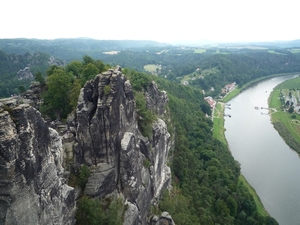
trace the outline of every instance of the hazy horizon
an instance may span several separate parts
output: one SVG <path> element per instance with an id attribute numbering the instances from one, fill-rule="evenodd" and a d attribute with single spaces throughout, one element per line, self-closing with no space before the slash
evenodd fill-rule
<path id="1" fill-rule="evenodd" d="M 274 2 L 269 0 L 261 1 L 257 0 L 249 1 L 230 0 L 226 1 L 218 0 L 196 2 L 192 0 L 180 1 L 170 3 L 157 0 L 148 1 L 130 0 L 126 1 L 114 0 L 103 2 L 92 0 L 67 2 L 56 0 L 47 3 L 36 0 L 21 1 L 2 1 L 0 5 L 3 11 L 0 15 L 1 27 L 0 38 L 24 38 L 47 39 L 72 38 L 88 37 L 99 40 L 151 40 L 164 43 L 193 42 L 215 42 L 222 43 L 290 41 L 300 39 L 300 32 L 298 28 L 298 3 L 294 0 L 278 1 Z"/>

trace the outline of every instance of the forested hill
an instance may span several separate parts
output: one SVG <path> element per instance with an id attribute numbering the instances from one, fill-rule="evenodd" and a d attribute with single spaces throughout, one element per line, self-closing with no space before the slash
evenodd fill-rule
<path id="1" fill-rule="evenodd" d="M 127 66 L 142 71 L 145 65 L 156 65 L 157 69 L 154 73 L 165 78 L 179 83 L 187 80 L 189 85 L 194 85 L 208 92 L 213 86 L 214 90 L 210 95 L 217 95 L 221 93 L 221 88 L 229 83 L 236 82 L 239 86 L 257 78 L 279 73 L 300 72 L 300 51 L 297 49 L 252 49 L 244 48 L 240 49 L 224 48 L 211 48 L 171 48 L 161 52 L 153 51 L 143 52 L 123 51 L 116 55 L 105 57 L 106 61 L 112 63 L 118 62 L 123 67 Z"/>
<path id="2" fill-rule="evenodd" d="M 19 94 L 19 87 L 25 88 L 29 86 L 30 81 L 34 80 L 34 75 L 38 72 L 45 73 L 49 66 L 50 65 L 63 65 L 63 62 L 57 60 L 46 53 L 36 52 L 32 54 L 28 52 L 24 54 L 8 54 L 0 49 L 0 97 L 7 97 L 13 94 Z M 18 71 L 23 70 L 28 67 L 28 69 L 24 72 L 25 76 L 22 76 L 22 72 Z"/>
<path id="3" fill-rule="evenodd" d="M 164 47 L 168 45 L 168 44 L 161 43 L 153 41 L 139 40 L 98 40 L 87 38 L 75 38 L 73 39 L 56 39 L 52 40 L 30 39 L 0 39 L 0 49 L 8 53 L 21 54 L 28 52 L 32 53 L 39 52 L 44 52 L 55 57 L 59 59 L 66 60 L 68 63 L 72 60 L 77 60 L 81 59 L 83 55 L 89 55 L 94 58 L 100 58 L 103 52 L 110 51 L 119 51 L 127 49 L 147 48 L 158 47 Z"/>

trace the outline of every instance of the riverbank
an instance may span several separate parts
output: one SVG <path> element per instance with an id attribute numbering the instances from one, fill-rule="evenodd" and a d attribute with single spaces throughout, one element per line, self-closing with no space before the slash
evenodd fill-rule
<path id="1" fill-rule="evenodd" d="M 284 82 L 278 85 L 271 93 L 268 100 L 268 104 L 270 108 L 276 108 L 276 113 L 271 113 L 271 121 L 274 127 L 278 132 L 288 146 L 299 154 L 300 154 L 300 116 L 297 112 L 289 113 L 284 107 L 280 99 L 280 91 L 284 92 L 285 89 L 288 92 L 293 92 L 292 89 L 296 90 L 300 81 L 299 77 Z"/>
<path id="2" fill-rule="evenodd" d="M 213 136 L 220 141 L 229 147 L 227 140 L 225 136 L 225 130 L 224 126 L 225 118 L 224 120 L 225 103 L 219 101 L 216 105 L 214 112 L 213 119 Z M 242 174 L 240 174 L 238 182 L 238 186 L 244 186 L 252 196 L 253 198 L 259 215 L 264 217 L 266 216 L 270 216 L 268 212 L 266 211 L 264 206 L 261 201 L 254 188 L 250 185 Z"/>
<path id="3" fill-rule="evenodd" d="M 295 75 L 299 74 L 299 72 L 295 73 L 288 73 L 274 74 L 264 77 L 258 78 L 247 83 L 240 87 L 238 86 L 232 91 L 230 92 L 222 99 L 220 101 L 225 103 L 229 101 L 239 94 L 243 91 L 260 82 L 271 78 L 280 76 Z"/>

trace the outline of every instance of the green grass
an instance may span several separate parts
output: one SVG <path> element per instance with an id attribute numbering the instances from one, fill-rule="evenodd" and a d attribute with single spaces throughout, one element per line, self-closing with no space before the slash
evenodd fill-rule
<path id="1" fill-rule="evenodd" d="M 236 87 L 233 91 L 228 94 L 221 100 L 219 101 L 226 102 L 227 102 L 239 94 L 244 90 L 264 80 L 274 77 L 280 76 L 295 75 L 299 74 L 299 72 L 295 73 L 290 73 L 274 74 L 267 76 L 255 79 L 247 83 L 241 87 Z M 300 82 L 299 80 L 299 84 L 300 86 Z M 298 88 L 300 87 L 299 85 Z"/>
<path id="2" fill-rule="evenodd" d="M 225 107 L 224 103 L 219 103 L 221 102 L 217 103 L 216 107 L 214 111 L 213 128 L 213 136 L 217 139 L 222 142 L 226 145 L 228 145 L 224 132 L 225 132 L 224 123 L 224 115 L 223 117 Z"/>
<path id="3" fill-rule="evenodd" d="M 300 116 L 296 113 L 291 114 L 283 110 L 281 102 L 279 98 L 280 90 L 287 95 L 288 95 L 289 90 L 300 84 L 300 78 L 293 78 L 295 79 L 288 80 L 277 86 L 272 92 L 269 98 L 269 108 L 274 108 L 278 111 L 271 114 L 271 120 L 275 128 L 279 133 L 281 137 L 285 140 L 286 144 L 296 151 L 300 154 L 300 123 L 295 123 L 298 121 L 300 122 Z"/>
<path id="4" fill-rule="evenodd" d="M 227 102 L 229 101 L 236 96 L 241 92 L 241 89 L 237 87 L 236 88 L 227 94 L 221 101 L 223 102 Z"/>
<path id="5" fill-rule="evenodd" d="M 294 89 L 300 88 L 300 77 L 296 77 L 298 78 L 295 78 L 285 81 L 277 86 L 276 88 L 281 89 L 291 89 L 296 88 Z"/>
<path id="6" fill-rule="evenodd" d="M 289 51 L 294 54 L 296 54 L 300 53 L 300 49 L 290 49 Z"/>
<path id="7" fill-rule="evenodd" d="M 206 49 L 195 49 L 194 52 L 195 53 L 201 54 L 206 52 Z"/>
<path id="8" fill-rule="evenodd" d="M 240 175 L 239 178 L 238 185 L 244 185 L 246 187 L 253 197 L 254 200 L 257 208 L 258 214 L 265 217 L 265 216 L 269 216 L 268 212 L 265 209 L 260 199 L 255 190 L 247 181 L 243 175 Z"/>
<path id="9" fill-rule="evenodd" d="M 160 65 L 150 64 L 148 64 L 144 66 L 144 70 L 150 72 L 156 73 L 156 72 L 157 67 L 160 71 L 161 67 Z"/>
<path id="10" fill-rule="evenodd" d="M 269 50 L 268 53 L 277 54 L 285 55 L 287 54 L 277 52 L 273 50 Z"/>

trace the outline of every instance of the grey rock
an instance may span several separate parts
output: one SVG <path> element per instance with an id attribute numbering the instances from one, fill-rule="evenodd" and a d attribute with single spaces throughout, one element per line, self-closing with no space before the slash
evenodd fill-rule
<path id="1" fill-rule="evenodd" d="M 138 129 L 137 120 L 136 105 L 130 82 L 121 71 L 121 67 L 117 67 L 113 70 L 110 70 L 96 76 L 94 80 L 88 81 L 80 93 L 75 117 L 68 121 L 69 129 L 75 136 L 74 155 L 75 153 L 75 167 L 78 170 L 81 164 L 85 164 L 89 166 L 91 173 L 85 188 L 84 193 L 87 195 L 98 198 L 102 198 L 112 193 L 118 193 L 124 198 L 127 203 L 128 207 L 124 217 L 124 224 L 146 224 L 150 206 L 152 204 L 156 204 L 163 190 L 169 186 L 171 177 L 170 169 L 167 165 L 169 151 L 171 146 L 170 141 L 170 134 L 168 133 L 166 124 L 162 119 L 158 119 L 153 123 L 152 134 L 152 138 L 147 138 L 142 135 Z M 157 113 L 159 117 L 164 116 L 165 106 L 168 100 L 166 93 L 158 90 L 157 85 L 153 82 L 145 92 L 147 107 Z"/>
<path id="2" fill-rule="evenodd" d="M 62 166 L 63 154 L 62 141 L 58 134 L 55 130 L 48 128 L 45 122 L 37 110 L 27 104 L 22 104 L 18 105 L 12 105 L 9 111 L 3 110 L 0 114 L 0 212 L 0 224 L 36 224 L 40 225 L 45 224 L 74 224 L 75 202 L 74 189 L 66 185 L 65 181 L 62 177 L 63 170 Z M 1 102 L 5 105 L 5 100 Z"/>
<path id="3" fill-rule="evenodd" d="M 34 77 L 32 73 L 31 72 L 29 67 L 25 67 L 23 70 L 21 69 L 17 72 L 18 80 L 28 79 L 32 79 Z"/>
<path id="4" fill-rule="evenodd" d="M 149 224 L 152 225 L 175 225 L 175 223 L 172 218 L 170 214 L 167 212 L 162 212 L 160 216 L 155 215 L 150 218 L 150 220 Z"/>

